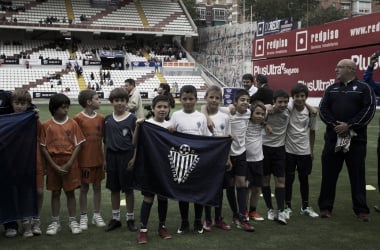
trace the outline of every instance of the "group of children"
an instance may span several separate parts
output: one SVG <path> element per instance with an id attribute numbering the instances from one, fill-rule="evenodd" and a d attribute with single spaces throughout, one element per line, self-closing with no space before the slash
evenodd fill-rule
<path id="1" fill-rule="evenodd" d="M 193 135 L 214 136 L 229 136 L 233 138 L 223 183 L 236 227 L 251 233 L 256 230 L 249 222 L 249 217 L 259 220 L 264 220 L 256 211 L 258 198 L 262 187 L 263 196 L 268 209 L 268 219 L 286 224 L 291 212 L 291 202 L 292 186 L 296 169 L 298 170 L 301 187 L 302 205 L 301 212 L 314 217 L 318 216 L 308 204 L 308 176 L 311 171 L 313 137 L 309 140 L 308 131 L 315 131 L 315 115 L 312 115 L 305 103 L 308 93 L 307 86 L 298 83 L 292 90 L 293 104 L 288 106 L 289 96 L 283 89 L 275 91 L 273 97 L 274 105 L 265 106 L 261 101 L 250 102 L 250 95 L 245 89 L 237 90 L 234 97 L 234 104 L 230 107 L 220 107 L 222 92 L 218 86 L 212 86 L 207 89 L 205 96 L 206 104 L 199 113 L 195 108 L 198 99 L 196 87 L 189 85 L 183 86 L 180 91 L 181 110 L 174 112 L 167 122 L 171 101 L 164 95 L 155 96 L 152 103 L 153 116 L 146 121 L 168 129 Z M 46 235 L 56 235 L 61 228 L 59 215 L 61 189 L 66 193 L 70 231 L 77 235 L 88 228 L 87 194 L 91 183 L 94 191 L 92 224 L 110 231 L 121 227 L 120 208 L 121 192 L 125 193 L 127 211 L 126 216 L 127 226 L 130 231 L 137 231 L 134 215 L 133 171 L 138 140 L 138 128 L 143 121 L 127 110 L 128 92 L 123 88 L 115 88 L 110 93 L 109 100 L 113 107 L 113 113 L 104 117 L 96 112 L 100 105 L 99 98 L 95 90 L 84 90 L 79 93 L 78 102 L 84 109 L 71 120 L 68 116 L 70 101 L 64 94 L 56 94 L 50 98 L 49 108 L 52 118 L 44 122 L 40 127 L 39 141 L 47 175 L 46 186 L 52 193 L 51 203 L 52 220 L 46 231 Z M 194 231 L 201 234 L 205 231 L 210 231 L 213 225 L 224 230 L 230 230 L 231 226 L 224 221 L 222 215 L 222 206 L 215 208 L 215 217 L 213 222 L 210 207 L 194 203 Z M 137 239 L 138 243 L 147 243 L 148 221 L 155 193 L 142 192 L 143 198 L 140 214 L 140 227 Z M 112 218 L 107 225 L 100 214 L 101 194 L 101 182 L 105 177 L 104 168 L 107 174 L 106 186 L 111 192 Z M 161 238 L 168 239 L 172 237 L 165 226 L 169 200 L 158 195 L 158 232 Z M 189 202 L 179 201 L 181 222 L 176 234 L 183 234 L 189 231 Z M 41 234 L 38 217 L 32 219 L 31 227 L 24 226 L 23 235 L 27 237 Z M 273 173 L 275 181 L 275 195 L 279 212 L 274 212 L 271 199 L 270 177 Z M 76 218 L 76 202 L 74 191 L 80 187 L 80 217 L 79 224 Z M 37 171 L 39 179 L 39 212 L 42 206 L 43 170 Z M 27 98 L 25 106 L 31 106 L 31 99 Z M 205 212 L 205 219 L 202 223 L 203 208 Z M 19 97 L 12 97 L 12 103 Z M 38 163 L 39 169 L 44 164 Z"/>

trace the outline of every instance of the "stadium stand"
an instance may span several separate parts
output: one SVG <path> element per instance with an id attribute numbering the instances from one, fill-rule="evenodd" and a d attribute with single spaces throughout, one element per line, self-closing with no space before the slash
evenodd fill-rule
<path id="1" fill-rule="evenodd" d="M 84 0 L 12 0 L 8 6 L 0 11 L 0 37 L 5 40 L 0 40 L 0 89 L 13 90 L 19 88 L 27 88 L 35 98 L 44 96 L 40 93 L 53 93 L 62 92 L 75 99 L 81 89 L 93 88 L 104 93 L 106 99 L 113 88 L 124 85 L 125 79 L 132 78 L 136 80 L 139 90 L 147 96 L 151 96 L 161 83 L 168 83 L 175 93 L 183 84 L 192 84 L 199 90 L 204 90 L 206 82 L 195 69 L 195 64 L 187 60 L 185 51 L 174 44 L 172 35 L 179 37 L 197 35 L 197 32 L 178 1 L 164 0 L 123 0 L 119 1 L 109 0 L 110 4 L 100 5 L 93 5 L 97 1 Z M 105 71 L 111 74 L 110 80 L 105 80 L 100 73 Z M 129 30 L 133 32 L 119 34 L 120 30 Z M 90 79 L 93 72 L 94 79 Z"/>

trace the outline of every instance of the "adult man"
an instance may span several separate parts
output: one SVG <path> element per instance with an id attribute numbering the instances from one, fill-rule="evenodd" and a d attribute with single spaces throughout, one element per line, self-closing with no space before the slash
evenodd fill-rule
<path id="1" fill-rule="evenodd" d="M 249 74 L 244 74 L 242 77 L 242 84 L 245 90 L 247 90 L 249 94 L 249 96 L 251 96 L 256 93 L 257 89 L 254 85 L 254 80 L 252 74 L 247 73 Z"/>
<path id="2" fill-rule="evenodd" d="M 262 101 L 265 105 L 269 104 L 273 104 L 273 91 L 269 85 L 268 84 L 268 80 L 266 76 L 261 74 L 257 74 L 255 78 L 255 84 L 258 88 L 256 93 L 253 95 L 251 95 L 250 103 L 252 103 L 257 100 Z"/>
<path id="3" fill-rule="evenodd" d="M 352 60 L 346 59 L 339 61 L 335 69 L 336 75 L 338 81 L 327 88 L 320 103 L 320 118 L 326 124 L 325 143 L 322 154 L 322 180 L 320 194 L 318 202 L 320 210 L 320 216 L 323 218 L 331 218 L 336 191 L 336 183 L 344 162 L 346 163 L 350 180 L 353 209 L 358 219 L 362 221 L 369 221 L 369 211 L 366 201 L 365 176 L 365 163 L 367 136 L 367 125 L 372 119 L 376 111 L 375 96 L 371 88 L 363 82 L 357 80 L 356 75 L 356 65 Z"/>
<path id="4" fill-rule="evenodd" d="M 377 96 L 380 96 L 380 82 L 375 82 L 373 78 L 373 73 L 375 68 L 375 64 L 378 63 L 378 67 L 379 67 L 379 63 L 378 62 L 380 54 L 379 52 L 371 55 L 370 59 L 370 63 L 367 69 L 364 74 L 363 79 L 365 82 L 369 84 L 374 91 Z M 378 166 L 378 186 L 380 189 L 380 130 L 379 132 L 377 148 Z M 374 205 L 375 211 L 380 212 L 380 205 Z M 378 105 L 380 105 L 379 101 L 378 100 Z"/>
<path id="5" fill-rule="evenodd" d="M 129 100 L 127 106 L 127 110 L 128 108 L 129 112 L 134 113 L 137 117 L 138 119 L 143 118 L 144 118 L 144 114 L 143 109 L 141 97 L 139 92 L 136 88 L 136 85 L 134 80 L 130 78 L 125 80 L 125 87 L 129 95 Z"/>

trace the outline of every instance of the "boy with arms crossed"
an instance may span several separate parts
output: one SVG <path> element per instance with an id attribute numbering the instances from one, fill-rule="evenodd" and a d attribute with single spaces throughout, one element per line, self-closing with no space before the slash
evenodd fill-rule
<path id="1" fill-rule="evenodd" d="M 170 122 L 166 120 L 169 112 L 170 102 L 167 96 L 163 95 L 157 95 L 153 100 L 151 106 L 153 115 L 154 116 L 145 121 L 166 128 L 170 127 Z M 141 224 L 140 229 L 138 236 L 138 244 L 144 244 L 148 242 L 147 238 L 147 234 L 148 230 L 147 227 L 151 209 L 154 199 L 154 193 L 143 191 L 141 192 L 144 196 L 143 201 L 141 205 L 140 220 Z M 168 207 L 168 202 L 167 198 L 157 195 L 158 205 L 158 214 L 159 222 L 158 233 L 161 238 L 165 239 L 169 239 L 172 237 L 168 232 L 165 225 Z"/>
<path id="2" fill-rule="evenodd" d="M 92 182 L 94 211 L 92 219 L 92 223 L 99 227 L 103 227 L 106 226 L 100 213 L 101 193 L 101 182 L 105 176 L 103 166 L 104 162 L 102 141 L 104 130 L 104 117 L 101 115 L 96 113 L 95 110 L 99 109 L 100 103 L 99 97 L 95 90 L 88 89 L 80 92 L 78 98 L 79 104 L 83 107 L 83 111 L 79 113 L 74 117 L 86 139 L 78 156 L 78 161 L 81 174 L 80 203 L 80 209 L 81 213 L 80 220 L 80 226 L 82 230 L 88 230 L 87 201 L 87 195 L 89 187 Z"/>
<path id="3" fill-rule="evenodd" d="M 69 218 L 69 228 L 73 234 L 77 234 L 81 233 L 81 229 L 76 219 L 76 202 L 74 190 L 80 186 L 80 172 L 78 167 L 77 158 L 81 145 L 85 140 L 84 136 L 76 122 L 68 117 L 68 111 L 70 104 L 70 100 L 65 94 L 56 94 L 51 97 L 49 103 L 49 110 L 53 117 L 43 123 L 40 142 L 42 147 L 42 152 L 46 160 L 47 168 L 47 189 L 52 191 L 51 205 L 52 207 L 52 223 L 47 227 L 46 235 L 56 235 L 60 228 L 59 214 L 60 210 L 60 201 L 61 189 L 63 189 L 66 195 Z"/>
<path id="4" fill-rule="evenodd" d="M 311 173 L 312 168 L 313 152 L 315 139 L 316 121 L 316 115 L 310 113 L 305 104 L 308 96 L 308 90 L 306 85 L 298 83 L 291 88 L 291 95 L 293 99 L 293 105 L 288 105 L 290 112 L 290 119 L 286 134 L 285 148 L 286 150 L 286 165 L 285 188 L 285 201 L 287 208 L 284 210 L 289 218 L 292 212 L 291 202 L 292 196 L 292 187 L 295 177 L 295 172 L 297 168 L 302 202 L 301 214 L 304 214 L 314 218 L 320 216 L 309 205 L 309 188 L 308 177 Z"/>
<path id="5" fill-rule="evenodd" d="M 111 231 L 121 227 L 120 216 L 120 191 L 125 193 L 127 208 L 127 226 L 130 231 L 137 231 L 134 221 L 134 215 L 133 211 L 134 205 L 134 195 L 132 187 L 133 183 L 133 172 L 132 174 L 135 154 L 135 148 L 133 144 L 133 140 L 136 124 L 136 116 L 133 114 L 127 111 L 128 95 L 127 91 L 122 88 L 116 88 L 111 91 L 109 99 L 114 109 L 113 113 L 105 117 L 104 149 L 104 153 L 106 161 L 106 172 L 107 172 L 106 187 L 111 193 L 112 218 L 109 222 L 105 230 L 106 232 Z"/>
<path id="6" fill-rule="evenodd" d="M 286 164 L 285 141 L 286 132 L 289 121 L 290 113 L 287 107 L 289 100 L 289 96 L 287 92 L 281 89 L 274 91 L 273 98 L 274 102 L 273 113 L 267 115 L 267 123 L 272 129 L 271 133 L 263 134 L 263 152 L 264 156 L 263 165 L 263 182 L 262 191 L 265 202 L 268 209 L 268 220 L 273 220 L 277 219 L 280 224 L 287 225 L 287 219 L 285 211 L 284 213 L 285 190 L 285 172 Z M 275 181 L 275 193 L 278 209 L 278 214 L 274 212 L 271 198 L 270 177 L 272 173 Z"/>
<path id="7" fill-rule="evenodd" d="M 210 135 L 210 132 L 208 131 L 206 117 L 201 113 L 195 110 L 195 105 L 197 101 L 197 92 L 194 86 L 190 85 L 184 85 L 180 91 L 180 101 L 182 105 L 182 109 L 174 112 L 170 120 L 171 128 L 178 132 L 195 135 Z M 189 202 L 179 201 L 179 206 L 181 217 L 181 224 L 177 231 L 178 234 L 183 234 L 189 230 L 189 222 L 188 218 L 189 210 Z M 196 231 L 200 234 L 203 234 L 203 227 L 201 219 L 202 218 L 203 206 L 199 204 L 194 203 L 195 216 L 194 223 L 194 231 Z"/>

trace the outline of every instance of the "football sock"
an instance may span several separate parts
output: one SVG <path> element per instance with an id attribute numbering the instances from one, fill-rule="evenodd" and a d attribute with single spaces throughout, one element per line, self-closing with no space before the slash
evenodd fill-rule
<path id="1" fill-rule="evenodd" d="M 128 213 L 127 211 L 126 215 L 127 221 L 134 220 L 134 213 L 132 212 L 133 213 Z"/>
<path id="2" fill-rule="evenodd" d="M 158 198 L 157 200 L 158 204 L 158 211 L 159 225 L 160 227 L 165 225 L 167 215 L 168 205 L 168 200 L 166 199 L 162 199 Z"/>
<path id="3" fill-rule="evenodd" d="M 262 192 L 264 200 L 268 209 L 273 209 L 272 201 L 271 196 L 271 190 L 270 186 L 263 186 L 262 188 Z"/>
<path id="4" fill-rule="evenodd" d="M 239 210 L 239 215 L 245 219 L 246 207 L 246 198 L 247 188 L 245 187 L 237 187 L 236 189 L 237 199 Z M 239 218 L 241 219 L 243 218 Z"/>
<path id="5" fill-rule="evenodd" d="M 211 215 L 211 207 L 209 206 L 205 206 L 205 219 L 206 221 L 210 221 L 212 220 Z"/>
<path id="6" fill-rule="evenodd" d="M 236 201 L 235 188 L 234 186 L 230 186 L 232 187 L 227 187 L 226 191 L 226 195 L 228 200 L 229 205 L 233 213 L 233 215 L 235 218 L 238 214 L 237 203 Z"/>
<path id="7" fill-rule="evenodd" d="M 112 210 L 112 219 L 114 219 L 118 221 L 120 221 L 120 209 L 116 209 L 118 210 Z"/>
<path id="8" fill-rule="evenodd" d="M 306 175 L 304 176 L 299 176 L 300 186 L 300 190 L 302 202 L 302 208 L 305 209 L 309 206 L 308 202 L 309 198 L 309 189 L 308 176 Z"/>
<path id="9" fill-rule="evenodd" d="M 153 204 L 143 201 L 141 206 L 140 217 L 141 227 L 142 229 L 146 229 L 148 222 L 151 209 L 151 208 Z"/>
<path id="10" fill-rule="evenodd" d="M 195 203 L 194 204 L 194 211 L 195 215 L 194 213 L 195 220 L 197 220 L 201 221 L 202 217 L 203 209 L 203 205 Z"/>
<path id="11" fill-rule="evenodd" d="M 189 205 L 189 203 L 188 202 L 180 201 L 178 202 L 179 206 L 180 214 L 182 222 L 183 221 L 188 221 Z"/>
<path id="12" fill-rule="evenodd" d="M 281 187 L 276 187 L 275 190 L 275 195 L 277 203 L 278 209 L 278 210 L 282 212 L 284 209 L 285 192 L 285 188 Z"/>

